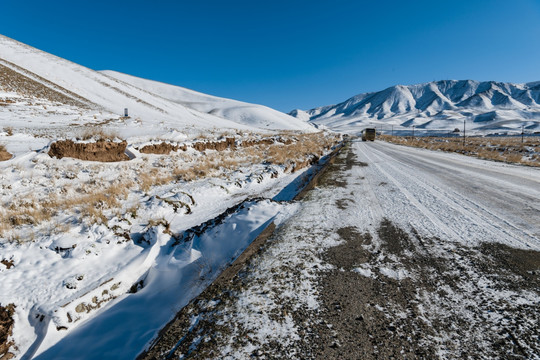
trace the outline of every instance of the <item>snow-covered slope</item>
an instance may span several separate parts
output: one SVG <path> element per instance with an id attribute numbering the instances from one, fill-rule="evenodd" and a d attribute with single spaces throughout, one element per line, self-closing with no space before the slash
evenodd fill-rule
<path id="1" fill-rule="evenodd" d="M 175 94 L 174 101 L 136 86 L 47 53 L 0 35 L 0 69 L 16 73 L 24 77 L 27 82 L 38 83 L 49 90 L 59 93 L 72 100 L 70 105 L 77 106 L 83 105 L 95 111 L 109 112 L 111 116 L 121 117 L 125 108 L 129 108 L 129 115 L 143 123 L 146 128 L 153 127 L 180 129 L 190 127 L 201 129 L 224 128 L 252 130 L 261 129 L 271 129 L 309 130 L 310 126 L 304 122 L 271 109 L 240 103 L 236 104 L 242 109 L 235 109 L 234 101 L 227 107 L 213 114 L 211 111 L 197 111 L 195 107 L 188 108 L 182 104 L 181 94 Z M 50 120 L 46 114 L 39 114 L 45 123 Z M 191 103 L 193 96 L 188 96 L 184 103 Z M 200 94 L 200 100 L 204 99 L 206 95 Z M 190 91 L 186 90 L 182 93 L 188 95 Z M 33 94 L 38 99 L 39 94 Z M 77 104 L 72 103 L 76 100 Z"/>
<path id="2" fill-rule="evenodd" d="M 247 103 L 205 94 L 181 87 L 150 80 L 144 79 L 113 71 L 101 71 L 101 73 L 115 79 L 160 96 L 175 103 L 200 112 L 209 114 L 233 121 L 253 126 L 265 128 L 298 129 L 309 131 L 313 130 L 312 126 L 291 116 L 265 106 Z"/>
<path id="3" fill-rule="evenodd" d="M 526 129 L 535 131 L 540 130 L 540 82 L 521 84 L 502 83 L 493 81 L 481 82 L 469 80 L 445 80 L 409 86 L 397 85 L 378 92 L 360 94 L 336 105 L 325 106 L 305 111 L 293 110 L 290 114 L 304 120 L 309 117 L 310 122 L 343 131 L 352 131 L 359 130 L 368 125 L 392 125 L 398 128 L 409 128 L 413 126 L 420 129 L 445 130 L 453 129 L 465 120 L 469 123 L 472 129 L 493 131 L 519 129 L 523 125 Z"/>

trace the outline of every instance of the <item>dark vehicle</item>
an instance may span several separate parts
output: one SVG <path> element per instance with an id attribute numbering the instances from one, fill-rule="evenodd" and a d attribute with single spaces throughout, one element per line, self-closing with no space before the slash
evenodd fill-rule
<path id="1" fill-rule="evenodd" d="M 374 141 L 376 136 L 376 129 L 374 128 L 367 128 L 362 131 L 361 136 L 362 141 Z"/>

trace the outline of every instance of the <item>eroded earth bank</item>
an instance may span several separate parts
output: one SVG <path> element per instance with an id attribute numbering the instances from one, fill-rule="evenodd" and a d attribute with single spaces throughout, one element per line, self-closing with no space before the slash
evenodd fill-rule
<path id="1" fill-rule="evenodd" d="M 459 155 L 438 154 L 404 149 L 396 145 L 352 142 L 318 180 L 318 185 L 301 200 L 298 212 L 277 230 L 231 280 L 216 283 L 181 311 L 146 354 L 139 356 L 145 359 L 183 358 L 207 359 L 218 358 L 380 359 L 487 358 L 540 359 L 540 244 L 538 227 L 540 216 L 539 172 L 472 159 L 461 165 Z M 520 195 L 514 190 L 519 183 Z"/>

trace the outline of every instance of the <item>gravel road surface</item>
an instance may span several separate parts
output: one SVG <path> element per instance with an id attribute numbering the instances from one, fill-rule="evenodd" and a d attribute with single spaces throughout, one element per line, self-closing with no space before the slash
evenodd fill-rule
<path id="1" fill-rule="evenodd" d="M 540 170 L 382 143 L 353 141 L 318 180 L 318 185 L 301 201 L 295 214 L 274 232 L 230 281 L 211 287 L 181 311 L 160 338 L 141 359 L 176 358 L 211 359 L 215 358 L 382 359 L 493 359 L 540 359 Z"/>

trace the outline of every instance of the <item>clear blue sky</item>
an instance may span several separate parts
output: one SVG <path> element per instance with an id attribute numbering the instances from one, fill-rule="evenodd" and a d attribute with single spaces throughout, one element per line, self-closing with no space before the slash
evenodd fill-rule
<path id="1" fill-rule="evenodd" d="M 206 93 L 265 105 L 287 112 L 295 108 L 308 108 L 337 103 L 362 92 L 377 91 L 396 84 L 412 84 L 443 79 L 466 79 L 523 82 L 540 80 L 540 0 L 432 0 L 426 1 L 362 0 L 287 0 L 260 1 L 254 0 L 188 0 L 125 1 L 121 0 L 2 0 L 0 8 L 0 33 L 7 36 L 96 70 L 108 69 L 182 86 Z"/>

